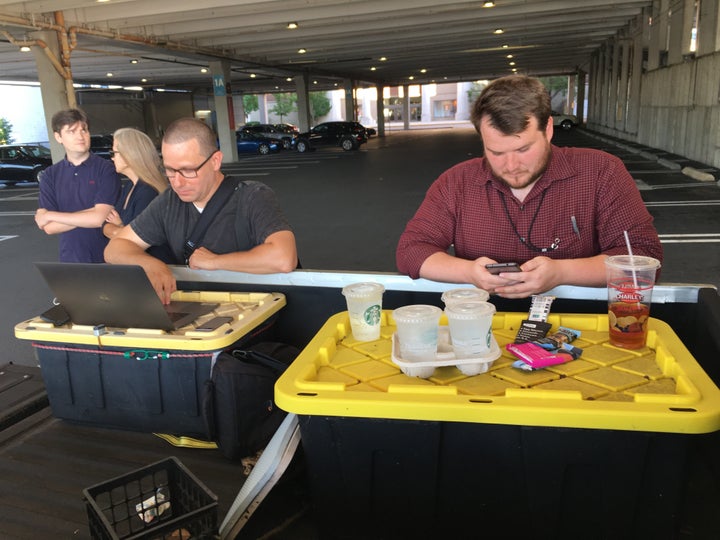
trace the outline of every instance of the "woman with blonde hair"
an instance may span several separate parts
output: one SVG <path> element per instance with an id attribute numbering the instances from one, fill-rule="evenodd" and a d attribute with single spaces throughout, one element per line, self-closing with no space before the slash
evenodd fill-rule
<path id="1" fill-rule="evenodd" d="M 167 179 L 161 171 L 162 164 L 158 152 L 149 137 L 144 133 L 136 129 L 127 127 L 116 130 L 113 135 L 113 146 L 110 156 L 115 166 L 116 172 L 126 177 L 130 181 L 123 183 L 121 193 L 115 208 L 107 216 L 103 231 L 106 237 L 112 238 L 126 225 L 142 212 L 155 197 L 169 187 Z M 166 254 L 161 250 L 157 250 L 153 255 L 164 260 Z"/>
<path id="2" fill-rule="evenodd" d="M 161 170 L 161 161 L 158 153 L 151 140 L 145 133 L 133 128 L 120 128 L 113 135 L 113 148 L 110 154 L 117 172 L 130 180 L 123 184 L 121 194 L 115 209 L 108 216 L 103 231 L 108 238 L 112 238 L 123 226 L 128 224 L 136 216 L 160 193 L 168 188 L 168 182 Z"/>

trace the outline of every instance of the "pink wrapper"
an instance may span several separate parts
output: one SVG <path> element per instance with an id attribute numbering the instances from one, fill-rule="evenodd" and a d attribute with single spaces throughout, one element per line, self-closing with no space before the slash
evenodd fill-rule
<path id="1" fill-rule="evenodd" d="M 518 358 L 533 368 L 538 369 L 567 362 L 573 359 L 572 355 L 563 352 L 555 353 L 550 352 L 536 344 L 531 342 L 518 344 L 512 343 L 506 344 L 506 349 Z"/>

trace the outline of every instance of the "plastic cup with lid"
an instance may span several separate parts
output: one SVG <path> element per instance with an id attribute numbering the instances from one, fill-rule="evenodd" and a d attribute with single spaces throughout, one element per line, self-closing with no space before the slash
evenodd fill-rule
<path id="1" fill-rule="evenodd" d="M 492 324 L 493 316 L 496 310 L 493 303 L 473 301 L 448 305 L 445 309 L 454 352 L 457 358 L 476 358 L 484 355 L 489 351 L 492 340 Z"/>
<path id="2" fill-rule="evenodd" d="M 489 293 L 483 289 L 475 288 L 459 288 L 446 291 L 442 294 L 441 298 L 445 306 L 453 304 L 475 301 L 484 302 L 488 301 L 489 297 Z"/>
<path id="3" fill-rule="evenodd" d="M 358 341 L 373 341 L 380 338 L 380 334 L 382 314 L 382 298 L 384 291 L 384 286 L 374 282 L 360 282 L 345 286 L 341 291 L 346 299 L 352 334 L 354 339 Z"/>
<path id="4" fill-rule="evenodd" d="M 437 355 L 439 322 L 442 312 L 440 308 L 431 305 L 417 304 L 400 307 L 393 311 L 393 318 L 397 326 L 397 338 L 401 360 L 409 361 L 434 361 Z"/>

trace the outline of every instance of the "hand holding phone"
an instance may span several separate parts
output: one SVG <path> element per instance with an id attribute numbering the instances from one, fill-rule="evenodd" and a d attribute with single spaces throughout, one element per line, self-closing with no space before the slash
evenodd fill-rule
<path id="1" fill-rule="evenodd" d="M 520 272 L 522 271 L 519 264 L 515 262 L 510 262 L 508 263 L 494 263 L 485 265 L 486 268 L 491 274 L 496 275 L 503 272 Z"/>

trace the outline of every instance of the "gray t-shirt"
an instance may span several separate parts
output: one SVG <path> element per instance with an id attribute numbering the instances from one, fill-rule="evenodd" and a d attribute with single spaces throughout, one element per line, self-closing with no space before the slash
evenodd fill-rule
<path id="1" fill-rule="evenodd" d="M 263 243 L 269 235 L 282 230 L 292 230 L 280 208 L 274 193 L 266 184 L 253 181 L 241 181 L 232 193 L 228 201 L 211 223 L 200 245 L 217 254 L 248 250 Z M 168 189 L 150 203 L 145 210 L 132 221 L 131 226 L 134 232 L 145 242 L 151 245 L 168 245 L 175 257 L 178 264 L 184 264 L 183 248 L 201 214 L 193 204 L 182 202 L 172 189 Z M 227 177 L 222 181 L 230 181 L 231 177 Z"/>

